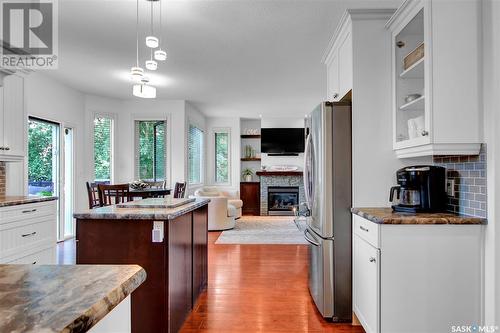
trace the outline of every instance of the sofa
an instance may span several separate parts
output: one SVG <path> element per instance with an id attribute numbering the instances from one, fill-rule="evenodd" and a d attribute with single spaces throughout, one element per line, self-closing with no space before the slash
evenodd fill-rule
<path id="1" fill-rule="evenodd" d="M 243 204 L 239 197 L 239 191 L 221 190 L 210 188 L 203 188 L 195 191 L 194 197 L 210 199 L 210 202 L 208 206 L 208 231 L 216 231 L 232 229 L 234 227 L 236 219 L 241 217 L 241 213 Z"/>

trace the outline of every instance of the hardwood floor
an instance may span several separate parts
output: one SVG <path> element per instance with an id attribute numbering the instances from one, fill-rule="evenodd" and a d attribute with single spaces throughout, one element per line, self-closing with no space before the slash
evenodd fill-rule
<path id="1" fill-rule="evenodd" d="M 307 280 L 307 245 L 214 245 L 220 233 L 210 232 L 209 237 L 209 269 L 208 288 L 200 297 L 190 316 L 186 321 L 181 331 L 185 333 L 194 332 L 334 332 L 364 332 L 361 326 L 353 326 L 349 324 L 335 324 L 325 321 L 317 311 L 308 291 Z"/>
<path id="2" fill-rule="evenodd" d="M 209 232 L 209 265 L 208 288 L 201 295 L 191 314 L 180 331 L 184 333 L 201 332 L 235 333 L 264 332 L 268 333 L 301 332 L 339 332 L 364 333 L 363 327 L 346 324 L 335 324 L 325 321 L 317 311 L 309 294 L 307 283 L 307 245 L 214 245 L 220 232 Z M 58 244 L 58 264 L 75 264 L 75 246 L 74 239 Z"/>

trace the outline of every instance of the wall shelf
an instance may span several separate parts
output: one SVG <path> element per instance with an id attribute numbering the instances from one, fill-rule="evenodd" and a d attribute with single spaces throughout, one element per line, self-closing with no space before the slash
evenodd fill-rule
<path id="1" fill-rule="evenodd" d="M 400 78 L 407 79 L 423 79 L 424 77 L 424 58 L 421 58 L 421 59 L 407 69 L 403 71 L 400 75 Z"/>
<path id="2" fill-rule="evenodd" d="M 241 161 L 261 161 L 261 160 L 260 156 L 259 158 L 255 157 L 256 158 L 241 158 Z"/>
<path id="3" fill-rule="evenodd" d="M 401 111 L 420 110 L 424 110 L 425 108 L 425 96 L 422 96 L 418 98 L 399 107 Z"/>
<path id="4" fill-rule="evenodd" d="M 244 139 L 260 139 L 261 137 L 261 135 L 250 135 L 246 134 L 248 135 L 241 135 L 241 138 Z"/>

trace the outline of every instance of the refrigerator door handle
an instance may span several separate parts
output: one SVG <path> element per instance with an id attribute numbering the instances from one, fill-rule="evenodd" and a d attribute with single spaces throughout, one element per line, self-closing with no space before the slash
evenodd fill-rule
<path id="1" fill-rule="evenodd" d="M 309 161 L 310 147 L 312 138 L 312 134 L 310 132 L 307 136 L 306 141 L 304 153 L 304 158 L 303 179 L 304 185 L 305 199 L 306 205 L 309 210 L 312 210 L 312 204 L 311 199 L 309 195 L 310 190 L 309 185 L 309 173 L 310 173 L 308 161 Z"/>
<path id="2" fill-rule="evenodd" d="M 304 237 L 306 240 L 307 241 L 311 244 L 315 246 L 319 246 L 321 245 L 317 242 L 311 239 L 307 236 L 309 232 L 308 233 L 308 229 L 307 228 L 304 232 Z"/>

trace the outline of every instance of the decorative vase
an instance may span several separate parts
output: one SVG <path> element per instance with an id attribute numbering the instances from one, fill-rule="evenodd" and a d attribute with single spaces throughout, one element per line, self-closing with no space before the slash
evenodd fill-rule
<path id="1" fill-rule="evenodd" d="M 252 175 L 246 175 L 245 174 L 244 179 L 246 182 L 251 182 L 252 180 Z"/>

